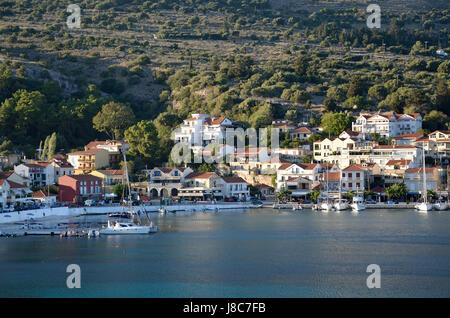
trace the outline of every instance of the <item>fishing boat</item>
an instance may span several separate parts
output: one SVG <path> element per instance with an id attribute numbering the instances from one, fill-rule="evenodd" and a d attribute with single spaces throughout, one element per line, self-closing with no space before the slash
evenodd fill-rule
<path id="1" fill-rule="evenodd" d="M 360 211 L 365 210 L 366 207 L 364 202 L 363 197 L 360 196 L 357 191 L 356 195 L 353 197 L 351 206 L 352 210 L 356 212 Z"/>
<path id="2" fill-rule="evenodd" d="M 424 147 L 422 147 L 422 159 L 423 165 L 422 169 L 423 174 L 422 179 L 423 177 L 422 197 L 422 202 L 416 205 L 415 208 L 420 212 L 424 212 L 431 211 L 433 207 L 431 203 L 428 203 L 427 193 L 426 184 L 426 173 L 425 162 Z"/>
<path id="3" fill-rule="evenodd" d="M 118 221 L 116 222 L 112 221 L 108 221 L 107 227 L 99 231 L 99 234 L 104 235 L 118 235 L 141 234 L 147 234 L 157 232 L 157 226 L 150 222 L 150 225 L 144 225 L 136 224 L 132 222 L 124 222 Z M 126 211 L 131 214 L 133 218 L 137 215 L 139 219 L 137 223 L 141 223 L 139 216 L 133 210 L 132 206 L 131 189 L 129 180 L 128 169 L 126 158 L 126 148 L 122 147 L 125 169 L 128 192 L 129 211 Z"/>

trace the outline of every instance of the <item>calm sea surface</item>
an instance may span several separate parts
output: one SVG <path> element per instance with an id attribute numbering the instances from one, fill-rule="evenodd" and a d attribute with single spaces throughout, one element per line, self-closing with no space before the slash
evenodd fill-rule
<path id="1" fill-rule="evenodd" d="M 126 236 L 105 236 L 98 238 L 21 237 L 0 239 L 0 297 L 450 297 L 450 211 L 423 214 L 410 210 L 367 210 L 357 214 L 346 212 L 281 211 L 269 209 L 176 215 L 152 216 L 153 221 L 159 226 L 159 232 L 152 235 Z M 81 289 L 66 288 L 66 266 L 77 263 L 81 268 Z M 381 289 L 368 289 L 366 284 L 368 264 L 378 264 L 381 269 Z M 99 217 L 89 217 L 89 221 L 99 220 Z M 77 218 L 73 221 L 83 221 L 83 218 Z"/>

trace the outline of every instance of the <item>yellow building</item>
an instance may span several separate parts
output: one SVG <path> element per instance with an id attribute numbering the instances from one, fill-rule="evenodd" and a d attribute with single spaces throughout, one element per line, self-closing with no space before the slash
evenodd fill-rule
<path id="1" fill-rule="evenodd" d="M 107 150 L 95 148 L 96 149 L 91 149 L 83 151 L 79 151 L 68 154 L 68 161 L 71 163 L 75 170 L 74 173 L 79 174 L 85 173 L 96 169 L 100 169 L 106 167 L 108 167 L 109 163 L 109 154 Z"/>
<path id="2" fill-rule="evenodd" d="M 125 174 L 124 170 L 96 170 L 89 173 L 92 175 L 98 177 L 102 179 L 103 185 L 114 185 L 118 183 L 123 183 L 125 178 Z"/>

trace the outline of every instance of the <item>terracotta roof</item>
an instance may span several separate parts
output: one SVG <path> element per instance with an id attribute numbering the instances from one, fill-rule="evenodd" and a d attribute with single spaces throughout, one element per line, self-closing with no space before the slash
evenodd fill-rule
<path id="1" fill-rule="evenodd" d="M 390 160 L 386 163 L 387 166 L 402 165 L 400 166 L 409 165 L 411 161 L 412 160 Z"/>
<path id="2" fill-rule="evenodd" d="M 106 141 L 92 141 L 88 143 L 85 147 L 87 150 L 97 148 L 98 145 L 101 145 L 106 144 Z"/>
<path id="3" fill-rule="evenodd" d="M 312 133 L 312 132 L 309 128 L 305 127 L 300 127 L 292 131 L 290 132 L 292 133 Z"/>
<path id="4" fill-rule="evenodd" d="M 318 164 L 317 163 L 311 164 L 305 164 L 303 163 L 298 165 L 303 168 L 305 170 L 312 170 L 317 167 Z"/>
<path id="5" fill-rule="evenodd" d="M 292 177 L 288 179 L 287 178 L 286 182 L 296 182 L 300 180 L 301 181 L 307 181 L 308 183 L 313 182 L 310 179 L 302 177 Z"/>
<path id="6" fill-rule="evenodd" d="M 361 132 L 349 130 L 345 130 L 343 133 L 345 132 L 346 133 L 351 136 L 358 136 L 360 133 Z"/>
<path id="7" fill-rule="evenodd" d="M 112 170 L 109 169 L 105 170 L 97 170 L 100 172 L 111 175 L 122 175 L 120 176 L 124 175 L 125 171 L 123 170 Z"/>
<path id="8" fill-rule="evenodd" d="M 44 192 L 41 190 L 39 190 L 33 193 L 33 197 L 40 198 L 51 196 L 52 196 L 57 196 L 53 194 L 53 195 L 52 194 L 48 195 Z"/>
<path id="9" fill-rule="evenodd" d="M 189 179 L 208 179 L 215 173 L 213 172 L 207 172 L 203 173 L 197 172 L 193 172 L 191 173 L 184 178 Z"/>
<path id="10" fill-rule="evenodd" d="M 274 157 L 276 158 L 271 158 L 268 160 L 262 163 L 290 163 L 290 162 L 286 160 L 279 157 Z"/>
<path id="11" fill-rule="evenodd" d="M 49 160 L 48 162 L 44 161 L 39 161 L 35 162 L 32 162 L 26 163 L 23 165 L 29 168 L 44 168 L 51 164 L 51 163 Z"/>
<path id="12" fill-rule="evenodd" d="M 0 179 L 0 185 L 3 185 L 5 181 L 8 181 L 5 179 Z"/>
<path id="13" fill-rule="evenodd" d="M 339 181 L 340 179 L 340 172 L 329 172 L 324 174 L 324 180 L 333 181 Z"/>
<path id="14" fill-rule="evenodd" d="M 272 188 L 273 190 L 273 187 L 265 184 L 255 184 L 252 186 L 259 188 Z"/>
<path id="15" fill-rule="evenodd" d="M 14 170 L 10 170 L 8 171 L 0 171 L 0 179 L 6 178 L 5 179 L 11 176 L 14 172 Z"/>
<path id="16" fill-rule="evenodd" d="M 364 171 L 364 168 L 360 165 L 362 164 L 353 164 L 349 166 L 342 170 L 345 171 Z"/>
<path id="17" fill-rule="evenodd" d="M 9 183 L 11 189 L 12 188 L 27 188 L 27 187 L 18 183 L 8 180 L 7 182 Z"/>
<path id="18" fill-rule="evenodd" d="M 409 134 L 405 134 L 391 137 L 393 138 L 391 139 L 401 139 L 405 138 L 406 139 L 410 139 L 419 138 L 423 136 L 423 133 L 413 133 Z"/>
<path id="19" fill-rule="evenodd" d="M 295 164 L 292 163 L 285 163 L 281 165 L 278 169 L 279 170 L 285 170 L 291 166 Z"/>
<path id="20" fill-rule="evenodd" d="M 223 177 L 222 179 L 227 183 L 247 183 L 243 178 L 239 177 Z"/>

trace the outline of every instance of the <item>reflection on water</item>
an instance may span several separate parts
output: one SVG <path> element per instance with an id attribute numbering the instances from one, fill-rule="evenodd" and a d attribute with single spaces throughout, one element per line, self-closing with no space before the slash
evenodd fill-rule
<path id="1" fill-rule="evenodd" d="M 98 238 L 21 237 L 0 239 L 0 297 L 51 297 L 291 297 L 450 297 L 450 212 L 419 213 L 411 210 L 367 210 L 356 214 L 348 211 L 321 213 L 323 212 L 260 209 L 252 210 L 166 214 L 150 214 L 150 220 L 158 226 L 159 232 L 151 235 L 121 236 L 105 236 Z M 65 283 L 67 277 L 66 266 L 73 263 L 79 264 L 82 272 L 82 288 L 77 290 L 67 289 Z M 366 288 L 367 264 L 380 264 L 382 276 L 381 290 Z M 108 220 L 103 216 L 69 218 L 67 222 L 88 222 L 99 224 Z"/>

